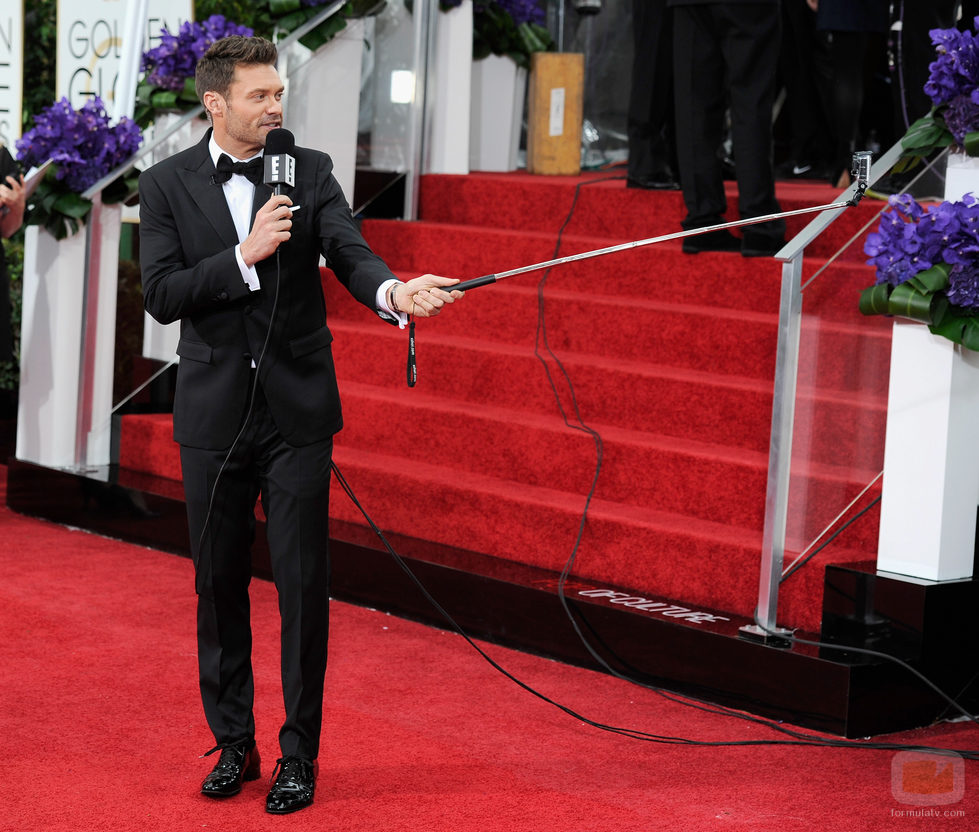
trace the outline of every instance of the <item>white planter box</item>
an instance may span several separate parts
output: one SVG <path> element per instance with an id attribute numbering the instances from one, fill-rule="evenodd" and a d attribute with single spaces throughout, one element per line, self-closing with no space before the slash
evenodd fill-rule
<path id="1" fill-rule="evenodd" d="M 979 411 L 979 355 L 930 332 L 925 325 L 896 320 L 893 330 L 881 516 L 877 566 L 881 570 L 936 581 L 966 578 L 972 576 L 976 527 L 976 508 L 979 501 L 979 444 L 976 440 L 976 415 Z"/>
<path id="2" fill-rule="evenodd" d="M 970 578 L 973 572 L 976 529 L 976 509 L 979 502 L 979 444 L 976 440 L 976 415 L 979 411 L 979 355 L 932 333 L 922 324 L 897 320 L 893 328 L 879 544 L 877 566 L 881 570 L 934 581 Z M 944 198 L 954 202 L 970 191 L 979 195 L 979 160 L 960 154 L 949 154 Z"/>
<path id="3" fill-rule="evenodd" d="M 963 153 L 955 152 L 949 152 L 947 159 L 947 167 L 944 199 L 950 201 L 959 201 L 967 193 L 972 193 L 979 197 L 979 158 L 970 157 Z"/>
<path id="4" fill-rule="evenodd" d="M 472 170 L 491 171 L 510 171 L 517 168 L 519 146 L 527 82 L 527 71 L 517 65 L 509 58 L 492 55 L 487 58 L 472 62 L 472 92 L 470 138 L 470 166 Z"/>
<path id="5" fill-rule="evenodd" d="M 297 43 L 290 47 L 286 55 L 284 78 L 287 88 L 285 103 L 284 126 L 294 134 L 298 145 L 324 151 L 330 155 L 334 164 L 334 174 L 349 202 L 352 201 L 356 162 L 362 59 L 364 44 L 364 20 L 349 20 L 341 32 L 314 53 Z"/>
<path id="6" fill-rule="evenodd" d="M 101 207 L 100 221 L 93 221 L 73 236 L 59 242 L 38 226 L 29 226 L 25 233 L 21 338 L 21 371 L 15 455 L 18 459 L 53 468 L 77 470 L 109 465 L 111 450 L 111 421 L 116 303 L 121 212 L 118 206 Z M 91 248 L 98 270 L 86 278 L 86 259 Z"/>
<path id="7" fill-rule="evenodd" d="M 456 8 L 438 14 L 435 44 L 435 62 L 430 89 L 433 99 L 430 103 L 431 126 L 427 172 L 468 175 L 470 159 L 470 127 L 473 17 L 472 0 L 465 0 Z"/>

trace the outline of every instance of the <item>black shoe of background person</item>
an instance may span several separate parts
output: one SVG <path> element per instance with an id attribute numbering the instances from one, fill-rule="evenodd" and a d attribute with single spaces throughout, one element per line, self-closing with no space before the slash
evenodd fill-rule
<path id="1" fill-rule="evenodd" d="M 796 161 L 790 160 L 782 163 L 775 167 L 774 174 L 776 180 L 826 180 L 832 176 L 831 166 L 823 162 Z"/>
<path id="2" fill-rule="evenodd" d="M 260 755 L 253 739 L 214 748 L 206 756 L 220 749 L 221 753 L 219 760 L 212 771 L 204 780 L 201 787 L 201 793 L 206 796 L 216 798 L 230 797 L 239 793 L 242 787 L 242 782 L 258 779 L 260 775 Z"/>
<path id="3" fill-rule="evenodd" d="M 290 756 L 278 759 L 277 765 L 278 774 L 268 794 L 266 802 L 266 811 L 275 814 L 286 814 L 305 808 L 313 803 L 317 767 L 315 762 L 301 757 Z"/>
<path id="4" fill-rule="evenodd" d="M 687 254 L 694 254 L 713 251 L 737 251 L 741 249 L 741 241 L 727 230 L 717 230 L 684 238 L 682 245 L 682 251 Z"/>
<path id="5" fill-rule="evenodd" d="M 649 189 L 660 190 L 678 190 L 680 186 L 672 172 L 668 169 L 664 169 L 647 175 L 628 175 L 626 184 L 627 188 Z"/>
<path id="6" fill-rule="evenodd" d="M 773 256 L 785 245 L 785 241 L 783 237 L 775 237 L 760 235 L 752 235 L 747 229 L 741 241 L 741 253 L 743 257 L 768 257 Z"/>

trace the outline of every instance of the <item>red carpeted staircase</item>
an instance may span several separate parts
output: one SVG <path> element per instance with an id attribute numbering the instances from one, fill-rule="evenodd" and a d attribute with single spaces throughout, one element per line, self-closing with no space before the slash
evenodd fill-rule
<path id="1" fill-rule="evenodd" d="M 559 357 L 574 387 L 575 400 L 554 359 L 545 360 L 565 414 L 574 422 L 576 402 L 583 420 L 602 437 L 602 464 L 573 572 L 580 577 L 748 617 L 756 604 L 768 458 L 781 265 L 773 259 L 746 259 L 735 253 L 682 254 L 679 240 L 556 267 L 543 291 L 547 346 Z M 596 446 L 589 434 L 567 427 L 535 348 L 539 320 L 538 285 L 543 273 L 533 273 L 474 290 L 438 319 L 417 321 L 418 386 L 405 386 L 406 335 L 356 304 L 330 275 L 324 280 L 346 424 L 337 441 L 336 462 L 380 527 L 410 537 L 560 571 L 573 550 L 596 466 Z M 423 177 L 419 222 L 367 220 L 362 229 L 374 249 L 404 278 L 427 271 L 466 279 L 551 259 L 578 184 L 608 176 L 544 177 L 516 173 Z M 810 447 L 815 486 L 809 496 L 855 494 L 877 471 L 882 453 L 886 377 L 854 378 L 846 363 L 822 362 Z M 560 256 L 678 231 L 683 209 L 680 193 L 632 191 L 616 180 L 584 184 L 562 239 Z M 824 563 L 873 559 L 877 519 L 870 515 L 783 586 L 779 623 L 818 631 Z M 820 307 L 823 354 L 847 354 L 856 344 L 887 359 L 888 329 L 856 314 L 856 294 L 873 279 L 859 248 L 835 268 L 833 292 L 851 287 L 852 304 Z M 125 416 L 119 461 L 124 468 L 180 479 L 168 416 Z M 844 215 L 813 249 L 827 257 L 882 207 L 867 201 Z M 820 184 L 785 184 L 778 192 L 784 210 L 831 202 L 835 192 Z M 365 525 L 355 507 L 337 491 L 330 512 L 338 520 Z M 789 220 L 790 236 L 811 217 Z M 808 297 L 818 304 L 823 287 L 815 284 Z"/>

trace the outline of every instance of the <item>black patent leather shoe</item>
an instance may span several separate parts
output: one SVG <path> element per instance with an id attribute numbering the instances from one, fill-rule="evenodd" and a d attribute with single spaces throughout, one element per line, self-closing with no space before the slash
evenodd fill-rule
<path id="1" fill-rule="evenodd" d="M 316 762 L 304 758 L 292 756 L 281 758 L 277 761 L 278 774 L 267 796 L 266 805 L 267 812 L 277 814 L 286 814 L 305 808 L 313 803 L 317 768 Z"/>
<path id="2" fill-rule="evenodd" d="M 242 787 L 242 782 L 258 779 L 260 775 L 260 757 L 254 740 L 246 740 L 238 743 L 217 747 L 203 756 L 207 756 L 219 750 L 221 754 L 217 764 L 202 783 L 201 792 L 205 796 L 217 798 L 229 797 L 239 793 Z"/>

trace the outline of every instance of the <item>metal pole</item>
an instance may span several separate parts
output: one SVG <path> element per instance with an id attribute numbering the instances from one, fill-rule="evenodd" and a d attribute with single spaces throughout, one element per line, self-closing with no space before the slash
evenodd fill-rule
<path id="1" fill-rule="evenodd" d="M 433 40 L 432 29 L 434 24 L 432 12 L 437 0 L 416 0 L 413 7 L 413 25 L 414 89 L 409 119 L 408 147 L 409 169 L 405 184 L 404 218 L 411 221 L 418 217 L 419 184 L 426 155 L 426 97 L 428 69 Z"/>
<path id="2" fill-rule="evenodd" d="M 850 200 L 745 219 L 653 237 L 580 253 L 471 279 L 452 286 L 451 290 L 463 291 L 496 282 L 502 279 L 563 264 L 596 257 L 667 241 L 700 235 L 720 230 L 756 224 L 783 218 L 846 207 L 856 204 L 858 197 Z"/>
<path id="3" fill-rule="evenodd" d="M 778 593 L 784 559 L 792 454 L 792 446 L 798 373 L 802 312 L 802 295 L 801 286 L 803 254 L 800 250 L 790 261 L 783 263 L 773 402 L 765 517 L 759 583 L 758 606 L 755 615 L 755 624 L 742 627 L 739 632 L 746 638 L 767 643 L 788 643 L 789 631 L 777 628 Z"/>
<path id="4" fill-rule="evenodd" d="M 138 82 L 144 35 L 148 11 L 148 0 L 128 0 L 124 21 L 124 31 L 122 41 L 122 58 L 113 105 L 113 115 L 116 120 L 126 117 L 131 119 L 134 115 L 136 92 Z"/>

